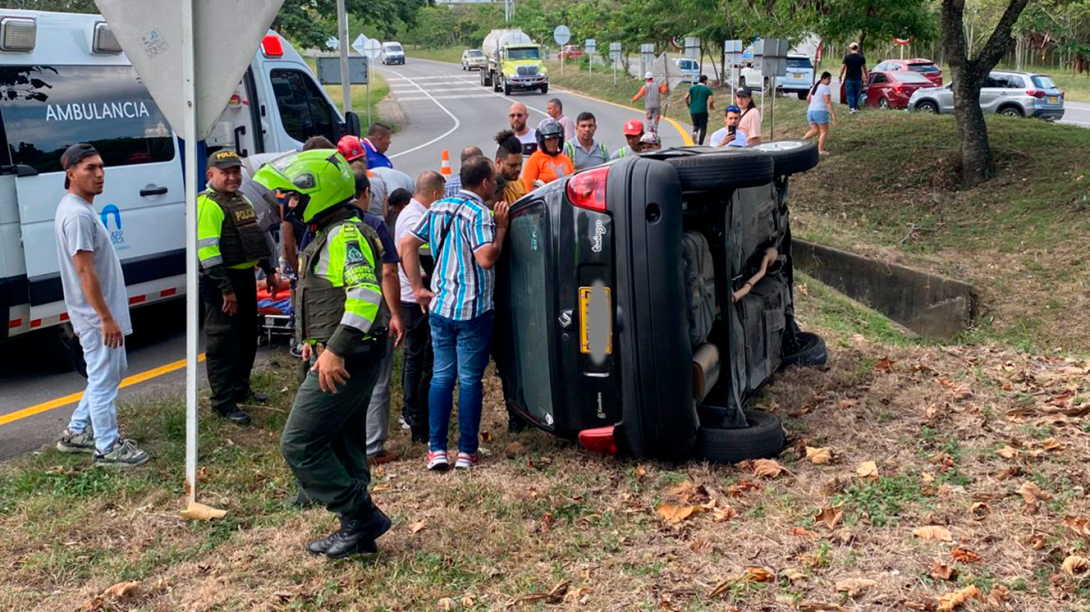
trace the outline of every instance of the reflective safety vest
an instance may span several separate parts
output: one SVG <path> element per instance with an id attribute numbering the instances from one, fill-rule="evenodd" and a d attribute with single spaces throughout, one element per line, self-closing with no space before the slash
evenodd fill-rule
<path id="1" fill-rule="evenodd" d="M 251 268 L 260 260 L 269 259 L 271 255 L 265 233 L 258 223 L 256 213 L 251 203 L 239 192 L 229 195 L 210 188 L 200 194 L 198 200 L 198 255 L 203 268 L 221 265 L 230 268 Z"/>
<path id="2" fill-rule="evenodd" d="M 390 315 L 383 299 L 380 283 L 381 242 L 376 232 L 355 216 L 333 221 L 330 226 L 320 229 L 300 256 L 300 275 L 296 290 L 296 330 L 299 341 L 328 343 L 342 325 L 355 331 L 370 339 L 372 329 L 384 328 L 388 324 Z"/>

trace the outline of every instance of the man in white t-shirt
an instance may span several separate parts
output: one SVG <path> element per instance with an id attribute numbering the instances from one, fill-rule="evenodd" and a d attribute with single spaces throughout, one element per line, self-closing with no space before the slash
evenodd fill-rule
<path id="1" fill-rule="evenodd" d="M 433 361 L 428 312 L 417 303 L 410 283 L 403 268 L 399 266 L 401 308 L 405 330 L 404 341 L 404 361 L 402 371 L 403 396 L 402 421 L 409 426 L 413 442 L 428 443 L 429 423 L 428 403 Z M 431 170 L 419 174 L 413 198 L 397 217 L 393 239 L 398 243 L 418 225 L 432 204 L 443 197 L 445 189 L 444 178 L 438 173 Z M 427 269 L 431 260 L 430 250 L 426 259 L 422 256 L 421 260 Z M 421 274 L 426 279 L 429 274 Z"/>
<path id="2" fill-rule="evenodd" d="M 81 345 L 86 363 L 87 388 L 57 444 L 58 451 L 70 453 L 93 453 L 92 463 L 96 466 L 124 468 L 148 462 L 149 456 L 132 441 L 119 436 L 115 401 L 121 380 L 127 368 L 124 338 L 132 333 L 124 274 L 109 233 L 93 208 L 94 197 L 104 192 L 104 160 L 90 144 L 81 143 L 70 146 L 61 157 L 67 192 L 59 204 L 55 216 L 55 231 L 59 269 L 67 314 Z"/>
<path id="3" fill-rule="evenodd" d="M 520 102 L 516 102 L 510 107 L 509 114 L 510 126 L 515 135 L 523 146 L 523 157 L 527 158 L 535 152 L 538 146 L 537 142 L 536 129 L 528 127 L 527 121 L 529 117 L 529 113 L 526 105 Z"/>

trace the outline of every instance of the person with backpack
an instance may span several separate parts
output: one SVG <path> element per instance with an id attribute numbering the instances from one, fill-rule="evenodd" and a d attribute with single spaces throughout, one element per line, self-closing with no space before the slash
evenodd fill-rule
<path id="1" fill-rule="evenodd" d="M 596 118 L 591 112 L 582 112 L 577 116 L 576 127 L 576 139 L 564 142 L 564 152 L 571 160 L 576 171 L 606 163 L 610 160 L 610 154 L 604 145 L 594 140 L 596 129 Z"/>
<path id="2" fill-rule="evenodd" d="M 810 128 L 803 138 L 807 140 L 818 134 L 818 149 L 820 154 L 827 154 L 826 145 L 830 123 L 835 120 L 834 104 L 832 102 L 830 85 L 831 79 L 831 72 L 825 71 L 811 89 L 807 99 L 809 103 L 807 114 L 807 118 Z"/>
<path id="3" fill-rule="evenodd" d="M 433 344 L 434 364 L 429 396 L 429 449 L 426 466 L 429 470 L 444 471 L 450 467 L 448 452 L 448 428 L 453 406 L 453 390 L 456 376 L 459 386 L 458 416 L 459 430 L 458 452 L 454 466 L 458 469 L 475 468 L 479 463 L 479 431 L 483 400 L 483 375 L 488 362 L 492 342 L 495 265 L 499 258 L 508 226 L 508 203 L 496 202 L 492 215 L 486 203 L 496 197 L 496 172 L 493 163 L 482 156 L 466 160 L 459 171 L 462 187 L 458 195 L 434 202 L 417 226 L 398 243 L 402 267 L 412 287 L 417 304 L 428 311 Z M 419 246 L 429 244 L 436 262 L 430 290 L 423 286 L 419 262 Z"/>

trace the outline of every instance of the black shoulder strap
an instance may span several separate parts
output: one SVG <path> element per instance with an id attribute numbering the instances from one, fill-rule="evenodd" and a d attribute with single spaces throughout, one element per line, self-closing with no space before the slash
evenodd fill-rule
<path id="1" fill-rule="evenodd" d="M 456 196 L 450 199 L 459 199 L 459 204 L 454 209 L 449 222 L 443 229 L 440 239 L 434 254 L 434 260 L 436 264 L 440 261 L 442 250 L 445 245 L 446 239 L 452 226 L 457 218 L 462 206 L 464 206 L 468 199 Z"/>

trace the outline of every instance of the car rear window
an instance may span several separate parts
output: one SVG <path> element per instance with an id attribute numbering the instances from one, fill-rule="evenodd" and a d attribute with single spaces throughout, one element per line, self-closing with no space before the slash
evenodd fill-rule
<path id="1" fill-rule="evenodd" d="M 67 147 L 78 142 L 90 142 L 100 153 L 107 168 L 111 167 L 169 161 L 175 157 L 174 137 L 169 125 L 132 67 L 128 66 L 6 66 L 0 67 L 0 109 L 11 163 L 28 165 L 40 173 L 61 171 L 60 156 Z"/>
<path id="2" fill-rule="evenodd" d="M 1044 89 L 1054 89 L 1058 87 L 1050 77 L 1044 75 L 1033 75 L 1031 78 L 1035 86 Z"/>
<path id="3" fill-rule="evenodd" d="M 902 83 L 917 83 L 922 84 L 931 82 L 926 76 L 912 72 L 897 72 L 895 78 Z"/>
<path id="4" fill-rule="evenodd" d="M 909 71 L 920 73 L 932 73 L 939 72 L 939 68 L 935 64 L 931 63 L 916 63 L 908 65 Z"/>
<path id="5" fill-rule="evenodd" d="M 788 57 L 786 61 L 787 68 L 812 68 L 813 66 L 809 58 L 792 58 Z"/>
<path id="6" fill-rule="evenodd" d="M 508 238 L 510 270 L 512 333 L 512 341 L 515 358 L 512 375 L 521 388 L 522 403 L 535 418 L 551 423 L 553 418 L 552 395 L 549 355 L 549 323 L 551 319 L 547 291 L 550 282 L 547 272 L 547 219 L 544 203 L 538 202 L 514 216 L 510 222 L 510 234 Z"/>

